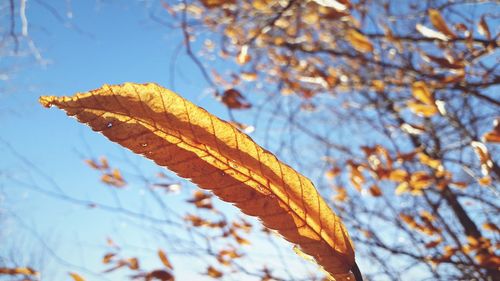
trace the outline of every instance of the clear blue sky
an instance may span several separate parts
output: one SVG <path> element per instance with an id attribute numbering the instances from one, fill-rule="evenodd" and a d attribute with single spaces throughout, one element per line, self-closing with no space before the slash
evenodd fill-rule
<path id="1" fill-rule="evenodd" d="M 195 67 L 182 51 L 178 56 L 174 52 L 182 40 L 178 31 L 169 29 L 151 20 L 148 14 L 147 1 L 127 1 L 126 6 L 119 1 L 47 1 L 57 12 L 61 20 L 37 1 L 27 1 L 28 34 L 41 53 L 44 63 L 36 62 L 31 54 L 9 65 L 17 67 L 10 74 L 11 80 L 1 81 L 0 108 L 0 231 L 1 246 L 0 254 L 7 256 L 14 250 L 18 265 L 32 264 L 40 269 L 48 280 L 68 280 L 67 271 L 75 271 L 91 280 L 120 280 L 131 272 L 124 270 L 98 277 L 85 270 L 71 267 L 77 265 L 98 273 L 108 268 L 100 263 L 103 254 L 107 252 L 106 237 L 111 237 L 124 248 L 124 256 L 143 254 L 141 261 L 146 270 L 161 266 L 153 253 L 159 246 L 170 253 L 178 280 L 205 280 L 198 273 L 203 272 L 206 265 L 164 241 L 152 239 L 145 230 L 152 226 L 147 223 L 142 224 L 126 216 L 95 209 L 46 195 L 51 192 L 82 200 L 96 201 L 116 206 L 115 195 L 129 208 L 141 211 L 146 196 L 140 174 L 152 178 L 161 169 L 121 148 L 55 109 L 47 110 L 38 104 L 39 95 L 68 95 L 100 87 L 105 83 L 114 84 L 126 82 L 156 82 L 170 88 L 171 64 L 176 57 L 176 92 L 221 117 L 226 118 L 226 110 L 205 92 L 207 85 Z M 83 158 L 107 156 L 111 164 L 119 167 L 130 184 L 126 190 L 115 193 L 99 182 L 99 174 L 84 164 Z M 165 195 L 169 207 L 181 213 L 186 210 L 193 212 L 184 201 L 190 191 L 177 195 Z M 263 242 L 245 250 L 253 254 L 249 260 L 262 261 L 265 247 L 270 245 Z M 285 247 L 283 254 L 296 269 L 305 267 L 294 255 L 290 247 Z M 27 41 L 21 37 L 21 50 L 28 49 Z M 267 261 L 271 268 L 278 259 L 272 257 Z M 221 207 L 230 214 L 236 214 L 233 208 Z M 46 192 L 39 193 L 33 189 L 40 188 Z M 156 214 L 162 211 L 151 211 Z"/>

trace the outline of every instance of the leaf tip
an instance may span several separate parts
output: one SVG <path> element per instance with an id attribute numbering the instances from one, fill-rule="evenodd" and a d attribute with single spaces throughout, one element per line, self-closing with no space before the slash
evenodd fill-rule
<path id="1" fill-rule="evenodd" d="M 56 97 L 54 96 L 41 96 L 39 99 L 39 101 L 44 107 L 49 108 L 53 105 L 53 103 L 56 99 Z"/>

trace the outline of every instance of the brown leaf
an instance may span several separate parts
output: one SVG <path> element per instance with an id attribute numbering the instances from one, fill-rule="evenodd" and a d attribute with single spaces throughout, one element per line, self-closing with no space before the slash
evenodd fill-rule
<path id="1" fill-rule="evenodd" d="M 166 254 L 162 249 L 158 250 L 158 255 L 160 259 L 165 266 L 166 267 L 171 270 L 173 270 L 173 267 Z"/>
<path id="2" fill-rule="evenodd" d="M 496 224 L 489 222 L 488 223 L 484 223 L 482 226 L 484 230 L 500 233 L 500 229 Z"/>
<path id="3" fill-rule="evenodd" d="M 107 264 L 111 262 L 112 258 L 117 254 L 114 253 L 107 253 L 107 255 L 106 253 L 102 259 L 102 263 L 104 264 Z"/>
<path id="4" fill-rule="evenodd" d="M 354 29 L 349 29 L 346 33 L 346 39 L 353 47 L 355 49 L 358 51 L 363 53 L 372 52 L 374 48 L 372 44 L 368 38 L 364 35 Z"/>
<path id="5" fill-rule="evenodd" d="M 279 232 L 287 240 L 297 245 L 307 254 L 313 256 L 332 276 L 348 273 L 354 262 L 354 253 L 352 243 L 343 224 L 317 192 L 311 181 L 277 159 L 274 155 L 260 147 L 248 136 L 240 132 L 230 124 L 219 119 L 172 92 L 154 84 L 137 84 L 128 83 L 118 86 L 106 86 L 90 92 L 78 94 L 73 97 L 41 97 L 40 102 L 47 107 L 54 105 L 66 111 L 68 115 L 77 117 L 80 122 L 88 124 L 93 130 L 101 132 L 111 140 L 153 160 L 158 164 L 169 168 L 183 177 L 188 178 L 201 187 L 212 191 L 223 200 L 235 204 L 246 214 L 259 217 L 266 226 Z"/>
<path id="6" fill-rule="evenodd" d="M 235 109 L 247 109 L 251 107 L 250 103 L 246 102 L 245 98 L 238 90 L 234 89 L 228 89 L 223 93 L 222 97 L 222 101 L 228 108 Z"/>
<path id="7" fill-rule="evenodd" d="M 210 266 L 207 268 L 207 272 L 205 274 L 215 279 L 220 279 L 223 275 L 224 274 L 220 271 L 211 266 Z"/>
<path id="8" fill-rule="evenodd" d="M 212 195 L 208 193 L 198 190 L 194 192 L 194 194 L 193 199 L 185 200 L 188 202 L 194 204 L 197 208 L 208 209 L 213 209 L 213 204 L 212 206 L 211 199 Z"/>
<path id="9" fill-rule="evenodd" d="M 422 53 L 422 57 L 425 61 L 437 63 L 440 67 L 451 69 L 458 70 L 465 68 L 465 62 L 463 61 L 451 61 L 451 59 L 444 58 L 431 55 L 430 54 Z"/>
<path id="10" fill-rule="evenodd" d="M 70 272 L 69 274 L 74 281 L 85 281 L 85 279 L 78 274 L 76 273 Z"/>
<path id="11" fill-rule="evenodd" d="M 174 280 L 174 276 L 169 272 L 164 270 L 155 270 L 148 273 L 145 278 L 145 281 L 155 280 L 166 281 L 172 281 Z"/>
<path id="12" fill-rule="evenodd" d="M 456 36 L 449 28 L 439 11 L 435 9 L 429 9 L 428 11 L 430 19 L 431 22 L 436 29 L 450 38 L 456 38 Z"/>
<path id="13" fill-rule="evenodd" d="M 375 197 L 379 197 L 382 196 L 382 192 L 380 188 L 376 185 L 372 185 L 371 187 L 370 185 L 369 191 L 371 195 Z"/>
<path id="14" fill-rule="evenodd" d="M 33 269 L 29 267 L 22 267 L 10 268 L 0 267 L 0 275 L 36 275 L 39 273 Z"/>

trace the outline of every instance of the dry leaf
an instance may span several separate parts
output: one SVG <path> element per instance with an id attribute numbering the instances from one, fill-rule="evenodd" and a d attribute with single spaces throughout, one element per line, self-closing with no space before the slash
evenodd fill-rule
<path id="1" fill-rule="evenodd" d="M 166 267 L 171 270 L 173 270 L 173 267 L 166 254 L 162 249 L 158 250 L 158 255 L 160 259 L 165 266 Z"/>
<path id="2" fill-rule="evenodd" d="M 235 109 L 247 109 L 251 107 L 250 103 L 246 102 L 245 98 L 238 90 L 232 89 L 228 89 L 223 93 L 222 97 L 222 101 L 228 108 Z"/>
<path id="3" fill-rule="evenodd" d="M 496 232 L 500 232 L 500 228 L 495 224 L 490 222 L 486 223 L 485 223 L 482 225 L 483 229 L 487 230 L 488 231 Z"/>
<path id="4" fill-rule="evenodd" d="M 492 162 L 490 154 L 487 148 L 483 143 L 476 141 L 472 141 L 471 144 L 476 154 L 480 161 L 481 171 L 482 172 L 484 176 L 488 176 L 490 171 L 493 167 L 493 162 Z"/>
<path id="5" fill-rule="evenodd" d="M 433 116 L 438 113 L 438 110 L 436 106 L 424 104 L 418 102 L 410 101 L 408 102 L 407 103 L 407 107 L 414 113 L 420 116 L 426 117 L 430 117 Z"/>
<path id="6" fill-rule="evenodd" d="M 78 274 L 76 273 L 70 272 L 69 274 L 74 281 L 85 281 L 85 279 Z"/>
<path id="7" fill-rule="evenodd" d="M 243 45 L 236 59 L 237 63 L 241 65 L 248 63 L 251 59 L 251 57 L 248 53 L 248 45 Z"/>
<path id="8" fill-rule="evenodd" d="M 364 53 L 373 51 L 373 46 L 369 39 L 364 35 L 354 29 L 349 29 L 346 33 L 346 39 L 353 47 L 355 49 L 360 52 Z"/>
<path id="9" fill-rule="evenodd" d="M 215 267 L 210 266 L 207 268 L 207 272 L 205 274 L 215 279 L 218 279 L 222 277 L 223 275 L 223 273 L 214 268 Z"/>
<path id="10" fill-rule="evenodd" d="M 93 130 L 101 132 L 111 140 L 151 159 L 161 166 L 165 166 L 185 178 L 189 178 L 201 187 L 212 191 L 223 200 L 234 204 L 246 214 L 259 217 L 266 226 L 279 232 L 284 238 L 300 247 L 303 252 L 314 257 L 326 271 L 334 275 L 348 273 L 354 262 L 354 252 L 351 240 L 343 224 L 317 192 L 311 181 L 280 161 L 271 153 L 258 146 L 251 138 L 240 132 L 227 122 L 221 120 L 172 92 L 154 84 L 139 84 L 128 83 L 117 86 L 104 86 L 100 89 L 70 97 L 41 97 L 40 101 L 46 108 L 54 105 L 66 111 L 68 115 L 77 117 L 80 122 L 88 124 Z"/>
<path id="11" fill-rule="evenodd" d="M 371 195 L 375 197 L 379 197 L 382 196 L 382 192 L 380 188 L 376 185 L 372 185 L 371 187 L 370 185 L 369 191 Z"/>
<path id="12" fill-rule="evenodd" d="M 425 82 L 419 81 L 413 83 L 412 88 L 412 93 L 415 98 L 419 101 L 425 104 L 433 105 L 434 103 L 434 99 L 432 95 Z"/>
<path id="13" fill-rule="evenodd" d="M 419 24 L 416 25 L 416 30 L 424 36 L 424 37 L 436 39 L 444 41 L 448 41 L 449 39 L 449 37 L 444 34 L 443 33 L 429 28 L 423 25 Z"/>
<path id="14" fill-rule="evenodd" d="M 341 12 L 346 10 L 347 9 L 347 5 L 345 5 L 345 4 L 335 0 L 313 0 L 313 1 L 322 6 L 323 6 L 335 9 L 337 11 Z"/>
<path id="15" fill-rule="evenodd" d="M 219 7 L 224 5 L 225 4 L 234 4 L 235 2 L 235 0 L 200 0 L 204 6 L 210 9 Z"/>
<path id="16" fill-rule="evenodd" d="M 114 256 L 115 258 L 116 254 L 114 253 L 108 253 L 106 254 L 105 254 L 102 260 L 103 265 L 104 264 L 106 264 L 110 263 Z"/>
<path id="17" fill-rule="evenodd" d="M 428 13 L 429 13 L 430 20 L 433 25 L 436 29 L 450 38 L 455 38 L 456 36 L 449 28 L 445 21 L 444 20 L 441 14 L 438 10 L 434 9 L 429 9 Z"/>
<path id="18" fill-rule="evenodd" d="M 416 114 L 421 116 L 428 117 L 432 116 L 438 113 L 438 109 L 435 103 L 434 98 L 431 92 L 425 83 L 426 82 L 418 81 L 413 83 L 412 88 L 412 92 L 413 96 L 418 102 L 412 101 L 407 101 L 407 107 Z"/>
<path id="19" fill-rule="evenodd" d="M 36 275 L 39 273 L 33 269 L 29 267 L 22 267 L 10 268 L 0 267 L 0 275 Z"/>
<path id="20" fill-rule="evenodd" d="M 484 15 L 480 17 L 482 18 L 481 19 L 478 25 L 478 31 L 481 35 L 485 36 L 488 40 L 491 40 L 491 33 L 489 28 L 486 22 Z"/>

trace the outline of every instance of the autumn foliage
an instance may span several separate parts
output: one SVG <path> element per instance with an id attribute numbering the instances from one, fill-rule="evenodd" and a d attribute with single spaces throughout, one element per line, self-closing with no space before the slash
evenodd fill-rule
<path id="1" fill-rule="evenodd" d="M 287 240 L 297 245 L 301 251 L 314 257 L 327 272 L 338 279 L 349 276 L 349 272 L 354 264 L 354 254 L 353 247 L 344 225 L 323 200 L 309 180 L 278 160 L 274 155 L 258 146 L 255 142 L 232 125 L 219 119 L 179 96 L 155 84 L 143 85 L 129 83 L 119 86 L 106 86 L 88 93 L 78 94 L 72 98 L 41 97 L 40 102 L 47 107 L 54 105 L 66 111 L 68 115 L 77 117 L 80 122 L 88 124 L 93 130 L 101 132 L 110 139 L 135 152 L 153 160 L 159 165 L 167 167 L 182 177 L 190 179 L 199 186 L 210 190 L 223 200 L 234 204 L 245 213 L 260 218 L 266 227 L 276 230 Z M 192 203 L 198 204 L 208 197 L 202 193 L 197 193 Z M 119 186 L 115 181 L 123 182 L 105 173 L 106 182 Z"/>
<path id="2" fill-rule="evenodd" d="M 196 190 L 187 202 L 202 212 L 209 211 L 219 219 L 188 213 L 183 218 L 184 223 L 196 229 L 218 230 L 224 239 L 236 241 L 237 247 L 229 246 L 210 252 L 216 261 L 198 272 L 214 279 L 225 279 L 228 269 L 264 280 L 285 280 L 266 267 L 255 274 L 235 265 L 246 256 L 240 248 L 251 243 L 246 235 L 253 226 L 244 220 L 228 220 L 212 204 L 212 194 L 235 205 L 245 213 L 262 219 L 265 234 L 275 230 L 296 246 L 296 252 L 305 257 L 311 256 L 336 280 L 355 278 L 354 243 L 356 247 L 356 261 L 363 261 L 362 274 L 368 280 L 494 280 L 500 275 L 499 234 L 500 116 L 498 48 L 499 44 L 497 4 L 489 1 L 362 1 L 344 0 L 276 1 L 270 0 L 242 1 L 195 0 L 177 2 L 163 1 L 151 12 L 153 20 L 178 30 L 182 36 L 184 49 L 217 101 L 228 110 L 229 122 L 223 121 L 174 93 L 155 84 L 133 84 L 107 86 L 71 97 L 41 97 L 44 106 L 57 106 L 113 141 L 191 180 L 206 191 Z M 132 278 L 146 280 L 175 280 L 174 269 L 166 252 L 159 249 L 155 256 L 163 268 L 144 269 L 137 258 L 124 255 L 113 245 L 102 261 L 108 272 L 130 269 Z M 101 158 L 86 162 L 111 189 L 122 190 L 129 184 L 118 168 Z M 0 274 L 30 278 L 38 273 L 28 267 L 10 268 L 0 268 Z M 160 174 L 154 187 L 171 193 L 179 188 L 178 183 Z M 254 130 L 271 142 L 266 151 L 245 134 Z M 84 278 L 72 271 L 69 276 L 77 281 Z M 309 176 L 315 183 L 296 171 L 291 166 Z M 309 280 L 321 280 L 321 273 Z"/>

